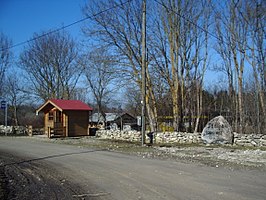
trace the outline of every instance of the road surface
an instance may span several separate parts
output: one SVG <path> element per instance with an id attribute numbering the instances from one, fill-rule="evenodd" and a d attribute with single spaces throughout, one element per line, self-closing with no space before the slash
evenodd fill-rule
<path id="1" fill-rule="evenodd" d="M 266 200 L 266 176 L 265 172 L 257 170 L 229 170 L 222 168 L 210 167 L 191 163 L 187 164 L 175 161 L 151 159 L 111 152 L 103 149 L 97 149 L 97 150 L 67 145 L 44 142 L 39 140 L 20 137 L 0 137 L 0 163 L 3 177 L 3 170 L 7 180 L 1 185 L 8 185 L 3 189 L 8 189 L 10 192 L 1 198 L 26 199 L 115 199 L 121 200 L 130 199 L 134 200 L 139 199 L 155 200 L 159 199 L 176 200 L 246 200 L 251 199 Z"/>

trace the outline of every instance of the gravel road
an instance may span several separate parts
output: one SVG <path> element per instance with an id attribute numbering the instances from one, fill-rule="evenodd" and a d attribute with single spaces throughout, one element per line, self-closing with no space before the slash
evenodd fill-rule
<path id="1" fill-rule="evenodd" d="M 62 142 L 42 140 L 25 137 L 0 137 L 0 199 L 122 199 L 146 199 L 150 200 L 163 199 L 184 199 L 213 200 L 224 199 L 228 200 L 233 199 L 243 200 L 252 199 L 264 200 L 266 196 L 266 176 L 265 171 L 258 168 L 252 169 L 247 168 L 239 169 L 204 165 L 199 162 L 180 162 L 175 159 L 157 159 L 147 155 L 155 154 L 152 152 L 145 152 L 139 156 L 110 151 L 110 148 L 102 144 L 103 148 L 94 144 L 95 141 L 88 142 L 86 146 L 80 143 L 74 145 L 60 144 L 67 142 Z"/>

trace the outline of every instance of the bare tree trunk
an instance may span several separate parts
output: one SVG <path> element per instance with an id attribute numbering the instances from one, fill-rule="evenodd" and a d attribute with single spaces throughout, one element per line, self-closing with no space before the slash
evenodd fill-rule
<path id="1" fill-rule="evenodd" d="M 179 36 L 175 36 L 175 30 L 171 29 L 170 31 L 169 29 L 169 35 L 170 51 L 171 69 L 172 79 L 169 84 L 172 97 L 173 107 L 173 124 L 174 130 L 177 130 L 178 132 L 179 120 L 179 108 L 178 101 L 179 83 L 177 70 L 178 68 L 177 66 L 178 62 L 176 59 L 175 55 L 177 50 L 175 49 L 174 38 L 178 37 Z M 170 21 L 170 27 L 174 26 Z"/>
<path id="2" fill-rule="evenodd" d="M 259 95 L 259 96 L 261 107 L 262 112 L 263 116 L 262 115 L 263 122 L 263 126 L 266 127 L 266 113 L 265 100 L 264 93 L 260 88 Z"/>
<path id="3" fill-rule="evenodd" d="M 173 117 L 173 126 L 174 130 L 178 131 L 179 123 L 179 106 L 178 97 L 179 89 L 178 68 L 178 57 L 177 55 L 180 47 L 179 46 L 179 29 L 180 27 L 178 25 L 176 13 L 175 14 L 174 10 L 177 10 L 176 4 L 174 0 L 172 0 L 170 4 L 171 4 L 173 10 L 169 12 L 171 13 L 166 13 L 166 19 L 167 20 L 163 21 L 164 26 L 164 30 L 168 37 L 169 46 L 170 50 L 171 75 L 171 76 L 172 77 L 168 76 L 168 81 L 172 97 L 172 101 L 173 105 L 172 107 Z M 178 6 L 180 6 L 180 1 L 178 1 Z"/>
<path id="4" fill-rule="evenodd" d="M 235 106 L 235 111 L 234 109 L 235 113 L 235 131 L 238 132 L 239 132 L 239 106 L 238 95 L 236 92 L 235 94 L 234 102 Z"/>
<path id="5" fill-rule="evenodd" d="M 11 42 L 4 34 L 0 32 L 0 95 L 3 95 L 4 89 L 4 78 L 8 68 L 10 67 L 11 59 L 11 52 L 9 46 L 11 46 Z"/>
<path id="6" fill-rule="evenodd" d="M 199 125 L 201 114 L 202 116 L 202 90 L 199 84 L 197 84 L 197 113 L 195 125 L 194 132 L 195 134 L 198 130 Z"/>
<path id="7" fill-rule="evenodd" d="M 240 127 L 239 132 L 242 133 L 243 133 L 244 129 L 244 118 L 243 103 L 243 95 L 242 97 L 243 91 L 242 77 L 242 73 L 241 73 L 238 78 L 238 86 L 239 84 L 238 93 L 238 98 L 239 114 L 239 125 L 240 125 L 239 129 Z"/>
<path id="8" fill-rule="evenodd" d="M 244 62 L 243 64 L 241 59 L 241 64 L 239 65 L 237 58 L 237 53 L 235 49 L 233 49 L 233 53 L 234 57 L 233 56 L 235 68 L 237 76 L 238 92 L 238 100 L 237 98 L 238 104 L 236 105 L 238 105 L 239 123 L 239 132 L 242 133 L 243 133 L 244 124 L 244 120 L 243 103 L 243 96 L 242 98 L 243 90 L 243 68 Z"/>
<path id="9" fill-rule="evenodd" d="M 157 118 L 157 110 L 156 101 L 154 93 L 155 92 L 151 89 L 153 88 L 150 77 L 149 73 L 147 73 L 147 95 L 146 99 L 147 111 L 149 120 L 150 128 L 151 132 L 154 132 L 156 130 Z"/>
<path id="10" fill-rule="evenodd" d="M 14 122 L 15 126 L 18 126 L 18 122 L 17 111 L 17 105 L 16 107 L 15 105 L 13 114 L 14 116 Z"/>
<path id="11" fill-rule="evenodd" d="M 264 96 L 263 92 L 262 87 L 260 87 L 258 72 L 259 70 L 257 65 L 256 64 L 256 59 L 254 47 L 254 42 L 253 45 L 251 49 L 251 61 L 248 57 L 247 59 L 248 61 L 251 65 L 253 69 L 253 74 L 255 81 L 255 96 L 256 94 L 255 101 L 256 118 L 257 133 L 261 133 L 262 123 L 264 124 L 265 119 L 266 115 L 264 100 Z M 260 117 L 260 105 L 261 107 L 262 113 L 262 117 Z M 254 36 L 253 34 L 253 38 L 254 40 Z M 262 118 L 262 122 L 261 120 Z"/>

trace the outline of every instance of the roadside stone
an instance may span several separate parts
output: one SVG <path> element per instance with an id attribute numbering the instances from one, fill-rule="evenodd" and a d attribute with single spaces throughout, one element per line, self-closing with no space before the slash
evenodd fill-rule
<path id="1" fill-rule="evenodd" d="M 201 135 L 202 141 L 206 144 L 232 144 L 233 142 L 233 137 L 234 137 L 232 128 L 226 119 L 222 116 L 218 116 L 209 121 L 203 130 Z"/>

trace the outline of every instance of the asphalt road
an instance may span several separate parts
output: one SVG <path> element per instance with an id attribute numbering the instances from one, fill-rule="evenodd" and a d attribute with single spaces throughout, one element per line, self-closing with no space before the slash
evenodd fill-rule
<path id="1" fill-rule="evenodd" d="M 96 150 L 67 145 L 57 144 L 44 142 L 28 138 L 22 138 L 0 137 L 0 153 L 3 157 L 14 156 L 14 158 L 0 164 L 6 168 L 13 166 L 24 166 L 23 170 L 27 171 L 26 168 L 35 167 L 31 174 L 37 177 L 40 172 L 39 179 L 44 179 L 45 181 L 35 187 L 42 187 L 50 184 L 48 180 L 53 179 L 53 183 L 56 187 L 60 187 L 67 183 L 67 187 L 63 189 L 57 188 L 58 195 L 55 199 L 70 199 L 59 194 L 67 191 L 68 189 L 73 199 L 116 199 L 120 200 L 130 199 L 134 200 L 139 199 L 155 200 L 159 199 L 176 200 L 218 200 L 222 199 L 231 200 L 245 200 L 250 199 L 255 200 L 266 200 L 266 173 L 258 170 L 229 170 L 222 168 L 209 167 L 198 164 L 186 164 L 174 161 L 150 159 L 134 156 L 111 152 L 104 150 Z M 54 199 L 49 197 L 49 193 L 43 193 L 43 199 Z"/>

